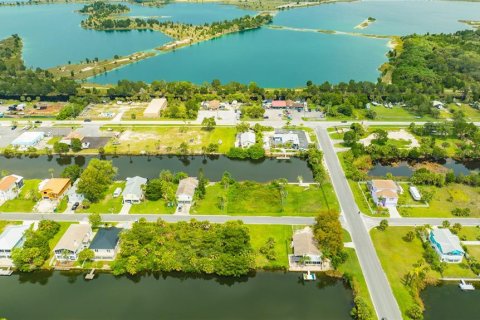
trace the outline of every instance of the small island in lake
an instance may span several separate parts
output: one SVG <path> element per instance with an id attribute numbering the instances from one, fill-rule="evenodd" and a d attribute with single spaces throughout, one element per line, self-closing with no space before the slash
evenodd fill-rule
<path id="1" fill-rule="evenodd" d="M 357 29 L 365 29 L 370 26 L 370 25 L 376 21 L 376 18 L 370 17 L 367 18 L 367 19 L 363 21 L 354 28 Z"/>

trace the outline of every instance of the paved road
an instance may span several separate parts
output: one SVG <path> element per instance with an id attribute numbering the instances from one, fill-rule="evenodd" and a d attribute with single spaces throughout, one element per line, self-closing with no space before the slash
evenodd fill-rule
<path id="1" fill-rule="evenodd" d="M 310 225 L 314 223 L 314 217 L 293 217 L 285 216 L 281 217 L 259 216 L 233 216 L 211 215 L 172 215 L 150 214 L 130 214 L 126 215 L 112 214 L 101 214 L 103 222 L 122 222 L 135 221 L 141 218 L 145 218 L 148 221 L 155 221 L 160 218 L 168 222 L 190 221 L 192 218 L 201 221 L 209 221 L 213 223 L 224 223 L 228 221 L 240 220 L 247 224 L 252 224 L 295 225 Z M 51 214 L 29 213 L 2 213 L 0 216 L 0 220 L 18 221 L 21 220 L 39 220 L 48 219 L 56 221 L 74 222 L 78 222 L 88 218 L 88 214 Z"/>
<path id="2" fill-rule="evenodd" d="M 463 226 L 480 226 L 480 219 L 476 218 L 386 218 L 389 224 L 389 226 L 421 226 L 426 225 L 437 226 L 442 225 L 443 221 L 448 220 L 452 224 L 459 223 Z M 363 216 L 363 219 L 368 229 L 378 226 L 381 220 L 386 219 L 384 218 L 378 218 L 366 216 Z"/>
<path id="3" fill-rule="evenodd" d="M 333 145 L 325 128 L 316 128 L 315 130 L 321 147 L 324 153 L 324 157 L 338 198 L 354 244 L 356 251 L 377 315 L 379 319 L 386 318 L 392 320 L 397 320 L 402 319 L 401 312 L 392 291 L 386 276 L 382 268 L 362 216 L 358 214 L 359 210 L 356 204 L 347 180 L 345 177 L 339 161 L 335 152 Z"/>

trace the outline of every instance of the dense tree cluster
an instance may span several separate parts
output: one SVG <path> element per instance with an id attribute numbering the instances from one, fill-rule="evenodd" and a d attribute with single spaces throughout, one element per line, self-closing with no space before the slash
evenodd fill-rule
<path id="1" fill-rule="evenodd" d="M 112 162 L 106 160 L 92 159 L 89 163 L 87 167 L 81 174 L 79 180 L 77 189 L 79 193 L 83 194 L 90 202 L 96 202 L 100 200 L 104 197 L 109 185 L 113 182 L 113 178 L 115 177 L 117 172 L 117 168 L 113 167 Z"/>
<path id="2" fill-rule="evenodd" d="M 101 18 L 102 17 L 107 17 L 113 15 L 129 12 L 130 11 L 129 7 L 123 4 L 117 4 L 109 3 L 98 1 L 91 4 L 87 4 L 77 12 L 94 16 Z"/>
<path id="3" fill-rule="evenodd" d="M 132 227 L 121 234 L 121 252 L 112 266 L 114 274 L 135 274 L 145 271 L 178 271 L 199 273 L 216 274 L 226 276 L 240 276 L 245 275 L 254 268 L 254 254 L 250 242 L 249 230 L 240 222 L 228 222 L 224 224 L 214 224 L 196 221 L 168 224 L 161 220 L 154 223 L 148 223 L 143 218 Z"/>
<path id="4" fill-rule="evenodd" d="M 61 95 L 66 96 L 75 94 L 79 85 L 72 80 L 65 78 L 59 79 L 55 79 L 53 75 L 48 71 L 38 68 L 34 70 L 25 67 L 22 57 L 22 41 L 17 34 L 0 41 L 0 94 L 7 96 L 21 96 L 23 95 L 38 96 Z"/>
<path id="5" fill-rule="evenodd" d="M 316 222 L 314 226 L 314 235 L 324 256 L 330 259 L 333 265 L 336 266 L 344 262 L 347 257 L 343 249 L 343 232 L 338 213 L 334 211 L 325 211 L 316 217 Z"/>
<path id="6" fill-rule="evenodd" d="M 23 248 L 17 248 L 12 251 L 12 259 L 16 267 L 19 270 L 23 272 L 29 272 L 41 268 L 45 262 L 49 258 L 50 252 L 49 241 L 57 234 L 60 228 L 59 223 L 49 220 L 41 220 L 36 231 L 30 229 L 26 231 L 26 239 L 22 247 Z"/>

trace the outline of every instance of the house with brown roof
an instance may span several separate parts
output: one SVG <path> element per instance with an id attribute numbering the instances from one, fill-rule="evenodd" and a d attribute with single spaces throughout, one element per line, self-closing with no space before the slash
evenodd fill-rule
<path id="1" fill-rule="evenodd" d="M 196 188 L 198 187 L 198 179 L 193 177 L 190 177 L 180 180 L 179 185 L 177 189 L 176 195 L 177 201 L 180 204 L 192 204 Z"/>
<path id="2" fill-rule="evenodd" d="M 20 191 L 24 184 L 23 177 L 16 175 L 8 175 L 10 176 L 6 176 L 0 180 L 0 203 L 2 203 L 9 200 L 15 199 L 18 195 Z"/>
<path id="3" fill-rule="evenodd" d="M 58 142 L 63 143 L 64 143 L 68 145 L 71 145 L 72 141 L 72 139 L 77 139 L 81 141 L 85 138 L 82 134 L 76 131 L 72 131 L 65 137 L 61 140 Z"/>
<path id="4" fill-rule="evenodd" d="M 39 187 L 40 192 L 43 199 L 48 199 L 52 200 L 61 198 L 64 194 L 70 187 L 71 183 L 70 179 L 66 178 L 51 178 L 53 179 L 43 180 Z"/>
<path id="5" fill-rule="evenodd" d="M 368 182 L 367 183 L 368 188 L 376 205 L 386 207 L 395 207 L 397 204 L 399 196 L 403 191 L 403 190 L 397 183 L 392 180 L 375 179 Z"/>
<path id="6" fill-rule="evenodd" d="M 73 261 L 77 260 L 79 254 L 83 249 L 88 248 L 91 241 L 92 235 L 92 230 L 89 224 L 71 224 L 55 247 L 54 252 L 56 259 L 60 261 Z"/>
<path id="7" fill-rule="evenodd" d="M 290 265 L 315 266 L 322 266 L 323 263 L 322 254 L 318 247 L 315 239 L 313 234 L 313 230 L 309 227 L 306 227 L 302 229 L 297 231 L 293 234 L 291 246 L 293 250 L 293 254 L 289 254 L 289 259 Z"/>

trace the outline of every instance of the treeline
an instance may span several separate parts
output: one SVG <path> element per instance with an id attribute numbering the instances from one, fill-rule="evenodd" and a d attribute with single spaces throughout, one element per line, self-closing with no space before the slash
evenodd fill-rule
<path id="1" fill-rule="evenodd" d="M 0 94 L 4 96 L 19 96 L 24 95 L 37 96 L 60 95 L 67 96 L 76 94 L 79 85 L 72 80 L 66 78 L 56 79 L 49 71 L 37 68 L 35 70 L 26 68 L 22 59 L 22 41 L 18 35 L 14 35 L 6 39 L 0 41 Z"/>
<path id="2" fill-rule="evenodd" d="M 196 221 L 168 224 L 161 220 L 151 224 L 142 218 L 129 229 L 121 234 L 121 248 L 120 253 L 112 266 L 113 273 L 118 275 L 127 273 L 133 275 L 141 272 L 150 271 L 168 272 L 173 271 L 213 274 L 225 276 L 240 276 L 248 274 L 255 267 L 254 260 L 255 255 L 250 243 L 249 230 L 240 222 L 228 222 L 224 224 L 215 224 Z"/>
<path id="3" fill-rule="evenodd" d="M 113 15 L 129 12 L 130 10 L 128 6 L 121 4 L 106 3 L 106 2 L 99 1 L 92 4 L 85 5 L 79 12 L 83 14 L 87 14 L 98 18 L 107 17 Z"/>

